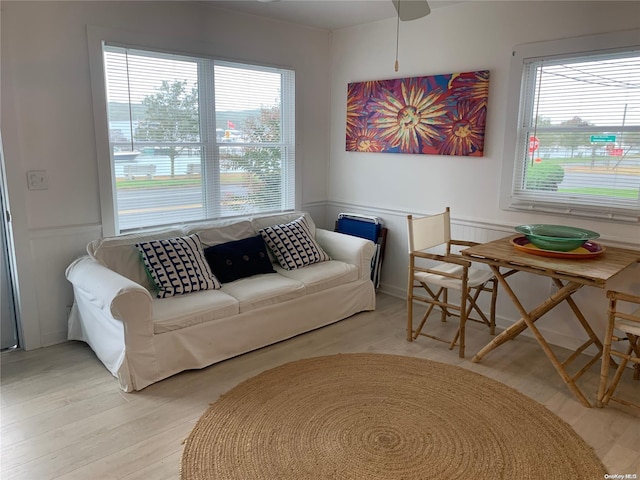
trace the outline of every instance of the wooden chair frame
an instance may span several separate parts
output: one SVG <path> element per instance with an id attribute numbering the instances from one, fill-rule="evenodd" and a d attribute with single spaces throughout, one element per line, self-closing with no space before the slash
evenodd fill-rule
<path id="1" fill-rule="evenodd" d="M 608 322 L 603 347 L 601 372 L 597 400 L 597 407 L 606 406 L 611 399 L 622 404 L 640 408 L 640 403 L 632 402 L 620 397 L 614 396 L 615 391 L 629 361 L 635 363 L 633 376 L 634 380 L 640 380 L 640 336 L 627 332 L 625 337 L 619 337 L 615 335 L 616 319 L 622 319 L 638 323 L 640 328 L 640 310 L 636 311 L 634 315 L 618 311 L 618 302 L 634 303 L 640 307 L 640 296 L 609 290 L 606 295 L 609 299 Z M 625 352 L 612 349 L 612 341 L 629 341 L 629 345 Z M 609 371 L 611 366 L 616 366 L 612 356 L 616 357 L 621 359 L 612 378 L 609 383 Z"/>
<path id="2" fill-rule="evenodd" d="M 497 296 L 497 280 L 494 276 L 485 282 L 475 287 L 468 287 L 469 270 L 473 262 L 463 258 L 460 254 L 452 252 L 452 247 L 471 247 L 479 243 L 448 238 L 440 244 L 445 246 L 446 251 L 444 255 L 417 250 L 411 251 L 412 242 L 410 238 L 408 278 L 407 307 L 408 312 L 407 323 L 407 341 L 413 341 L 421 335 L 450 344 L 448 349 L 452 349 L 459 340 L 459 356 L 464 359 L 465 349 L 465 332 L 467 320 L 482 323 L 489 327 L 491 335 L 495 334 L 495 308 Z M 448 317 L 459 317 L 459 326 L 453 339 L 448 340 L 422 331 L 431 313 L 436 306 L 441 309 L 441 321 L 445 323 Z M 442 286 L 436 286 L 416 280 L 415 276 L 416 272 L 423 272 L 453 279 L 460 282 L 460 305 L 449 302 L 449 288 Z M 413 304 L 415 300 L 429 305 L 426 310 L 416 329 L 413 328 Z M 482 311 L 477 302 L 479 295 L 483 292 L 491 292 L 490 312 L 489 317 Z M 444 264 L 461 266 L 459 273 L 453 273 L 437 269 Z M 437 262 L 434 267 L 429 268 L 416 265 L 416 259 L 423 259 Z M 412 236 L 412 215 L 408 215 L 409 235 Z M 422 288 L 427 295 L 415 294 L 416 288 Z M 448 222 L 449 210 L 448 206 L 445 212 Z M 477 317 L 470 316 L 475 310 Z"/>

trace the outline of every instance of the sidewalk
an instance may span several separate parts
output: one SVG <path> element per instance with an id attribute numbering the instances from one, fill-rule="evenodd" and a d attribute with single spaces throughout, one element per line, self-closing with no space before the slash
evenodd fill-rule
<path id="1" fill-rule="evenodd" d="M 616 174 L 627 175 L 640 176 L 640 165 L 636 166 L 629 166 L 621 165 L 617 167 L 613 165 L 608 167 L 599 165 L 600 166 L 591 166 L 582 165 L 578 166 L 563 166 L 565 172 L 586 173 L 609 174 Z"/>

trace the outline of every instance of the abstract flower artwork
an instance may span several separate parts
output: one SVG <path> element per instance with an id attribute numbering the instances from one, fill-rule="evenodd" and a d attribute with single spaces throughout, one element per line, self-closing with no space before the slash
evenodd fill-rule
<path id="1" fill-rule="evenodd" d="M 347 95 L 346 151 L 469 156 L 483 156 L 489 80 L 489 70 L 473 72 L 349 83 Z"/>

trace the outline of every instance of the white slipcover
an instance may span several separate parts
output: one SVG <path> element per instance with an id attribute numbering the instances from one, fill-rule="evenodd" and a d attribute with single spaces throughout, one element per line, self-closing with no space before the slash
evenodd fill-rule
<path id="1" fill-rule="evenodd" d="M 203 223 L 175 229 L 96 240 L 87 246 L 88 255 L 75 260 L 67 269 L 66 274 L 74 289 L 74 303 L 69 320 L 69 339 L 87 342 L 110 372 L 118 378 L 121 388 L 127 392 L 138 390 L 184 370 L 202 368 L 215 363 L 340 320 L 359 312 L 375 309 L 375 290 L 369 277 L 371 260 L 375 250 L 373 243 L 367 240 L 317 228 L 309 215 L 301 211 L 243 220 Z M 316 240 L 333 260 L 286 272 L 274 264 L 277 273 L 256 275 L 225 284 L 221 290 L 199 292 L 163 299 L 156 299 L 135 246 L 140 241 L 198 233 L 204 245 L 209 246 L 257 235 L 260 228 L 290 221 L 302 215 L 306 216 Z"/>

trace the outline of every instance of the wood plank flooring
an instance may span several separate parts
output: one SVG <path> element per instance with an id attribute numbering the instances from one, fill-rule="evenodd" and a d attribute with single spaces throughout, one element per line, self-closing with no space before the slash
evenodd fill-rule
<path id="1" fill-rule="evenodd" d="M 376 352 L 420 357 L 460 366 L 495 379 L 518 390 L 541 403 L 568 423 L 593 447 L 611 474 L 634 474 L 640 479 L 640 410 L 614 403 L 603 409 L 583 407 L 567 389 L 535 341 L 522 335 L 487 355 L 480 364 L 472 364 L 470 358 L 491 339 L 485 327 L 471 323 L 467 329 L 467 359 L 461 359 L 444 344 L 424 337 L 410 343 L 405 340 L 405 302 L 379 293 L 377 311 L 357 315 L 332 325 L 198 371 L 184 372 L 132 394 L 121 393 L 116 381 L 84 343 L 71 342 L 29 352 L 17 351 L 3 354 L 0 358 L 1 377 L 0 388 L 0 477 L 4 480 L 22 479 L 29 480 L 143 479 L 148 480 L 178 479 L 183 441 L 211 402 L 240 382 L 265 370 L 299 358 L 350 352 Z M 594 402 L 599 372 L 599 362 L 578 382 L 588 398 Z M 623 378 L 620 395 L 640 395 L 640 382 L 633 382 L 630 373 Z M 436 326 L 448 335 L 456 328 L 453 322 Z M 564 358 L 565 352 L 558 348 L 558 354 Z"/>

